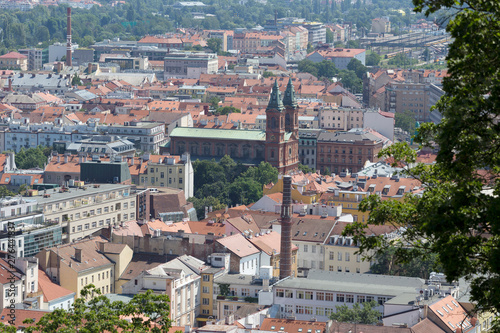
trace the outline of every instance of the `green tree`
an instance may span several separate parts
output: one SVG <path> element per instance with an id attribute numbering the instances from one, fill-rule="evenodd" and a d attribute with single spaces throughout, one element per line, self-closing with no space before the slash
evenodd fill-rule
<path id="1" fill-rule="evenodd" d="M 241 110 L 235 107 L 231 106 L 225 106 L 217 109 L 216 113 L 222 115 L 226 115 L 232 113 L 241 113 Z"/>
<path id="2" fill-rule="evenodd" d="M 359 93 L 362 92 L 363 84 L 362 80 L 358 77 L 357 76 L 355 72 L 350 70 L 341 70 L 337 75 L 344 88 L 351 90 L 351 92 L 355 93 Z"/>
<path id="3" fill-rule="evenodd" d="M 309 173 L 310 172 L 315 172 L 315 170 L 311 168 L 310 167 L 299 163 L 298 168 L 300 170 L 305 174 Z"/>
<path id="4" fill-rule="evenodd" d="M 330 319 L 334 320 L 338 322 L 345 322 L 361 324 L 373 325 L 378 323 L 381 315 L 379 311 L 375 309 L 378 305 L 374 300 L 369 302 L 365 302 L 361 304 L 359 303 L 354 303 L 351 309 L 348 305 L 336 306 L 336 312 L 331 314 Z"/>
<path id="5" fill-rule="evenodd" d="M 9 196 L 14 196 L 15 194 L 15 193 L 7 189 L 8 188 L 4 185 L 0 185 L 0 198 L 6 197 Z"/>
<path id="6" fill-rule="evenodd" d="M 357 77 L 362 80 L 368 70 L 366 66 L 365 66 L 357 59 L 353 58 L 348 64 L 347 69 L 355 72 Z"/>
<path id="7" fill-rule="evenodd" d="M 320 62 L 315 64 L 316 69 L 317 67 L 318 73 L 318 77 L 322 78 L 326 78 L 330 79 L 336 75 L 338 71 L 333 61 L 328 60 L 324 60 Z"/>
<path id="8" fill-rule="evenodd" d="M 392 224 L 401 228 L 401 239 L 391 243 L 396 247 L 396 255 L 406 261 L 436 253 L 443 267 L 443 271 L 449 282 L 463 277 L 470 280 L 470 294 L 479 311 L 500 312 L 500 180 L 500 156 L 498 152 L 500 141 L 500 126 L 496 119 L 500 116 L 500 79 L 499 62 L 497 54 L 500 37 L 500 2 L 476 0 L 461 2 L 442 0 L 413 0 L 417 11 L 425 10 L 427 15 L 453 7 L 453 14 L 446 28 L 452 37 L 447 58 L 449 76 L 443 80 L 444 96 L 436 103 L 436 108 L 444 117 L 440 124 L 425 123 L 419 129 L 415 140 L 423 146 L 439 147 L 435 164 L 429 166 L 418 164 L 410 170 L 411 175 L 425 184 L 425 192 L 420 196 L 408 194 L 400 201 L 383 201 L 373 195 L 360 205 L 361 209 L 371 212 L 367 224 Z M 369 237 L 361 234 L 365 229 L 361 222 L 355 222 L 346 233 L 357 235 L 355 239 L 361 241 L 361 250 L 381 249 L 390 244 L 381 237 Z M 405 144 L 396 144 L 382 153 L 393 158 L 396 163 L 414 164 L 416 160 L 416 152 Z M 497 325 L 493 331 L 500 331 Z"/>
<path id="9" fill-rule="evenodd" d="M 251 167 L 245 172 L 240 176 L 243 177 L 250 178 L 262 185 L 268 184 L 272 182 L 276 183 L 278 179 L 278 170 L 271 165 L 270 163 L 262 161 L 257 167 Z"/>
<path id="10" fill-rule="evenodd" d="M 79 76 L 77 75 L 79 74 L 75 74 L 72 79 L 71 84 L 74 86 L 79 86 L 83 85 L 83 84 Z"/>
<path id="11" fill-rule="evenodd" d="M 252 178 L 240 177 L 233 182 L 229 185 L 228 192 L 230 200 L 232 205 L 241 204 L 245 205 L 254 202 L 258 200 L 262 197 L 263 189 L 261 184 Z"/>
<path id="12" fill-rule="evenodd" d="M 63 332 L 67 333 L 86 332 L 92 333 L 105 332 L 168 332 L 171 325 L 169 315 L 169 299 L 167 295 L 155 294 L 150 290 L 142 294 L 136 294 L 128 304 L 118 301 L 111 302 L 108 297 L 102 295 L 100 290 L 93 285 L 86 285 L 81 292 L 81 297 L 77 298 L 70 310 L 58 309 L 43 316 L 36 324 L 26 327 L 25 331 L 29 333 L 40 332 Z M 32 323 L 32 319 L 28 319 L 24 323 Z"/>
<path id="13" fill-rule="evenodd" d="M 413 135 L 415 131 L 416 123 L 416 121 L 413 113 L 409 110 L 405 110 L 404 112 L 400 113 L 400 112 L 395 114 L 395 127 L 398 127 L 406 131 L 411 135 Z"/>
<path id="14" fill-rule="evenodd" d="M 212 207 L 212 210 L 217 210 L 224 209 L 225 205 L 225 204 L 221 203 L 218 199 L 212 196 L 206 196 L 208 197 L 199 198 L 195 197 L 191 197 L 186 201 L 192 202 L 197 214 L 198 220 L 203 220 L 205 217 L 205 207 Z"/>
<path id="15" fill-rule="evenodd" d="M 373 51 L 366 56 L 366 66 L 376 66 L 380 63 L 381 59 L 381 56 Z"/>
<path id="16" fill-rule="evenodd" d="M 215 97 L 211 97 L 208 102 L 210 103 L 212 108 L 215 109 L 217 109 L 219 106 L 220 101 L 221 101 L 219 97 L 213 96 Z"/>
<path id="17" fill-rule="evenodd" d="M 194 182 L 194 188 L 199 188 L 205 184 L 211 184 L 217 181 L 226 181 L 225 170 L 214 160 L 206 160 L 200 161 L 198 160 L 193 163 L 193 169 L 195 177 Z"/>
<path id="18" fill-rule="evenodd" d="M 36 148 L 32 148 L 26 149 L 22 148 L 15 156 L 16 166 L 20 169 L 40 168 L 44 168 L 44 166 L 47 162 L 47 157 L 44 153 L 44 146 L 37 146 Z"/>
<path id="19" fill-rule="evenodd" d="M 264 78 L 273 77 L 276 75 L 273 72 L 269 71 L 264 71 L 264 73 L 262 75 Z"/>
<path id="20" fill-rule="evenodd" d="M 300 72 L 304 72 L 309 73 L 316 77 L 318 76 L 318 70 L 315 63 L 313 61 L 306 59 L 304 59 L 298 62 L 298 71 Z"/>
<path id="21" fill-rule="evenodd" d="M 397 55 L 392 58 L 388 60 L 388 65 L 392 66 L 401 67 L 409 67 L 419 62 L 418 61 L 418 60 L 411 58 L 410 58 L 404 53 L 398 53 Z"/>
<path id="22" fill-rule="evenodd" d="M 424 279 L 428 279 L 431 272 L 436 271 L 442 271 L 442 268 L 435 253 L 431 254 L 426 258 L 417 257 L 408 262 L 401 261 L 396 254 L 396 248 L 392 246 L 387 248 L 382 252 L 378 253 L 375 257 L 374 263 L 370 268 L 371 273 L 376 274 L 401 276 L 418 277 Z"/>
<path id="23" fill-rule="evenodd" d="M 330 28 L 326 28 L 326 43 L 333 43 L 334 39 L 334 34 Z"/>
<path id="24" fill-rule="evenodd" d="M 222 40 L 218 38 L 210 38 L 206 40 L 207 46 L 207 47 L 211 49 L 214 53 L 220 53 L 221 50 Z"/>

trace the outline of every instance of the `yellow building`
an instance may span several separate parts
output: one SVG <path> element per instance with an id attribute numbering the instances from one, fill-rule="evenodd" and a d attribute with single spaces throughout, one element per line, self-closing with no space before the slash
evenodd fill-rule
<path id="1" fill-rule="evenodd" d="M 361 201 L 370 195 L 369 192 L 334 189 L 334 190 L 323 193 L 318 201 L 329 206 L 342 206 L 342 213 L 347 214 L 351 214 L 354 221 L 360 221 L 364 222 L 368 220 L 369 212 L 363 212 L 359 211 L 359 205 Z"/>
<path id="2" fill-rule="evenodd" d="M 199 327 L 205 325 L 206 321 L 210 321 L 210 319 L 215 318 L 216 314 L 214 310 L 217 308 L 216 301 L 214 298 L 214 279 L 221 275 L 225 272 L 224 268 L 217 268 L 212 267 L 205 269 L 201 272 L 200 291 L 200 315 L 196 319 Z"/>
<path id="3" fill-rule="evenodd" d="M 292 199 L 300 203 L 301 202 L 305 204 L 310 204 L 318 202 L 321 194 L 327 191 L 329 187 L 336 187 L 335 178 L 328 175 L 327 176 L 316 173 L 305 174 L 301 172 L 298 172 L 292 175 Z M 266 195 L 276 193 L 282 193 L 283 189 L 283 182 L 282 175 L 279 175 L 276 184 L 271 183 L 263 186 L 263 195 Z"/>
<path id="4" fill-rule="evenodd" d="M 114 283 L 116 275 L 127 266 L 127 260 L 132 257 L 132 251 L 126 244 L 113 244 L 103 245 L 109 241 L 101 237 L 97 237 L 69 244 L 50 248 L 41 251 L 36 256 L 39 260 L 41 269 L 45 271 L 50 278 L 61 286 L 74 292 L 79 296 L 81 291 L 86 285 L 93 284 L 96 288 L 101 290 L 102 294 L 115 293 L 115 287 Z M 103 251 L 106 249 L 112 252 L 109 254 L 117 261 L 111 260 Z"/>
<path id="5" fill-rule="evenodd" d="M 342 234 L 346 226 L 350 224 L 350 222 L 342 222 L 338 221 L 335 225 L 330 234 L 330 239 L 325 243 L 324 260 L 324 269 L 330 271 L 352 273 L 364 273 L 369 272 L 372 263 L 367 260 L 363 260 L 364 255 L 356 254 L 359 250 L 358 244 L 354 242 L 353 237 L 344 237 Z M 376 235 L 383 235 L 381 234 L 397 236 L 393 234 L 396 230 L 395 227 L 383 225 L 370 225 L 370 232 Z"/>

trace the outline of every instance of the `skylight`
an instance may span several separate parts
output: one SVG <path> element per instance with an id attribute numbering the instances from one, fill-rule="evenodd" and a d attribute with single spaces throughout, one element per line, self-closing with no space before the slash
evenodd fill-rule
<path id="1" fill-rule="evenodd" d="M 444 314 L 439 310 L 437 310 L 438 313 L 443 317 L 444 317 Z"/>

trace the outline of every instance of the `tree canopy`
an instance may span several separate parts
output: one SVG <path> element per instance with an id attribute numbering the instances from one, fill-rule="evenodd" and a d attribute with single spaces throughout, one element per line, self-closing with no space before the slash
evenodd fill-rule
<path id="1" fill-rule="evenodd" d="M 15 156 L 15 162 L 18 169 L 42 168 L 44 168 L 45 164 L 47 163 L 47 159 L 52 149 L 50 147 L 42 146 L 37 146 L 36 148 L 32 148 L 26 149 L 22 148 Z"/>
<path id="2" fill-rule="evenodd" d="M 374 301 L 359 303 L 354 303 L 352 307 L 350 307 L 347 305 L 336 306 L 336 312 L 331 314 L 330 319 L 334 320 L 338 322 L 347 322 L 361 324 L 373 325 L 379 322 L 378 318 L 382 315 L 378 310 L 373 309 L 379 305 Z"/>
<path id="3" fill-rule="evenodd" d="M 235 162 L 230 156 L 226 155 L 218 162 L 211 160 L 195 161 L 193 164 L 195 184 L 195 196 L 187 200 L 194 204 L 199 219 L 203 219 L 205 215 L 205 207 L 212 207 L 213 210 L 223 209 L 226 205 L 247 204 L 257 201 L 262 197 L 263 189 L 263 185 L 272 182 L 276 182 L 278 177 L 278 170 L 265 161 L 256 166 L 248 167 L 240 163 Z"/>
<path id="4" fill-rule="evenodd" d="M 477 305 L 477 310 L 500 312 L 500 204 L 500 153 L 500 124 L 497 119 L 500 115 L 500 63 L 497 56 L 500 37 L 500 1 L 472 0 L 460 3 L 449 0 L 413 0 L 417 10 L 432 13 L 440 9 L 454 7 L 447 28 L 452 37 L 447 58 L 449 76 L 443 80 L 444 95 L 435 107 L 444 116 L 440 124 L 425 123 L 420 127 L 415 140 L 423 146 L 439 147 L 435 164 L 429 166 L 418 164 L 408 172 L 427 187 L 421 196 L 409 194 L 400 201 L 383 201 L 373 195 L 360 204 L 361 210 L 370 210 L 369 224 L 392 224 L 401 228 L 401 239 L 390 242 L 380 237 L 370 237 L 363 234 L 364 222 L 354 222 L 346 233 L 356 235 L 356 240 L 361 240 L 361 250 L 380 249 L 392 245 L 396 247 L 396 255 L 408 261 L 416 257 L 426 257 L 436 252 L 448 280 L 453 281 L 463 277 L 471 281 L 470 297 Z M 395 163 L 415 164 L 417 154 L 405 144 L 396 144 L 385 150 L 383 154 L 394 158 Z"/>
<path id="5" fill-rule="evenodd" d="M 395 127 L 398 127 L 406 131 L 411 135 L 413 135 L 415 131 L 416 123 L 416 121 L 413 113 L 409 110 L 405 110 L 405 111 L 401 113 L 399 112 L 395 114 Z"/>
<path id="6" fill-rule="evenodd" d="M 27 327 L 25 331 L 29 333 L 40 332 L 61 332 L 65 333 L 82 332 L 94 333 L 107 332 L 168 332 L 171 325 L 169 314 L 169 299 L 167 295 L 158 295 L 149 290 L 142 294 L 136 294 L 129 303 L 118 301 L 111 302 L 109 298 L 101 294 L 100 290 L 93 285 L 86 285 L 81 292 L 81 297 L 77 298 L 70 310 L 58 309 L 45 315 L 35 324 Z M 24 323 L 32 323 L 32 319 L 27 319 Z"/>

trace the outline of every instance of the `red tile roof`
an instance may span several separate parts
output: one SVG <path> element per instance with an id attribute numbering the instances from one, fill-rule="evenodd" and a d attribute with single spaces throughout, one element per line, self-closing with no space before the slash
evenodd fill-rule
<path id="1" fill-rule="evenodd" d="M 74 292 L 52 282 L 48 275 L 42 270 L 39 270 L 38 275 L 38 279 L 39 287 L 43 293 L 45 303 L 46 302 L 50 302 L 57 299 L 68 296 L 68 295 L 75 294 Z"/>

